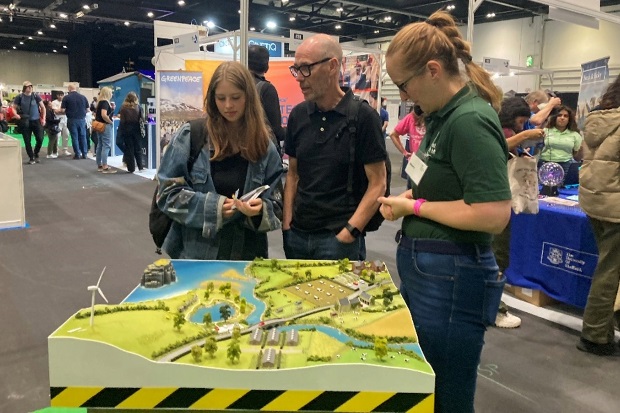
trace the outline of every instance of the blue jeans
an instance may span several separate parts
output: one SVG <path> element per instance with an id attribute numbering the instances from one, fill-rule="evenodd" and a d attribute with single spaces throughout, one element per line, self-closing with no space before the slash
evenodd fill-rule
<path id="1" fill-rule="evenodd" d="M 498 280 L 498 268 L 492 251 L 488 248 L 473 255 L 448 255 L 415 251 L 415 240 L 413 247 L 404 247 L 401 243 L 397 250 L 397 267 L 401 282 L 401 294 L 411 313 L 421 347 L 427 360 L 436 373 L 435 400 L 435 413 L 473 413 L 477 373 L 487 325 L 493 325 L 500 301 L 505 279 Z"/>
<path id="2" fill-rule="evenodd" d="M 111 148 L 112 134 L 112 124 L 106 124 L 104 132 L 94 132 L 97 136 L 96 161 L 98 166 L 107 165 L 107 160 L 109 152 Z"/>
<path id="3" fill-rule="evenodd" d="M 88 150 L 86 132 L 86 124 L 85 119 L 67 119 L 67 127 L 70 133 L 72 141 L 72 145 L 74 152 L 74 156 L 86 156 Z"/>
<path id="4" fill-rule="evenodd" d="M 322 259 L 337 260 L 345 258 L 356 261 L 365 259 L 366 251 L 364 236 L 360 236 L 356 240 L 349 244 L 342 243 L 337 239 L 334 231 L 329 230 L 325 230 L 314 232 L 306 232 L 291 228 L 292 229 L 283 231 L 283 241 L 284 251 L 287 259 Z"/>

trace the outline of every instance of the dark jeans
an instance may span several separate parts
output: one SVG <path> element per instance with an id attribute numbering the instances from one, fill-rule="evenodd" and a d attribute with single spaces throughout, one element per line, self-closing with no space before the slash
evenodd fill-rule
<path id="1" fill-rule="evenodd" d="M 40 150 L 42 146 L 44 137 L 44 131 L 43 127 L 38 119 L 34 120 L 25 120 L 21 122 L 22 134 L 25 145 L 26 151 L 30 159 L 38 158 Z M 31 141 L 33 132 L 35 139 L 36 143 L 33 152 Z"/>
<path id="2" fill-rule="evenodd" d="M 124 154 L 123 158 L 127 166 L 127 170 L 130 172 L 134 172 L 137 166 L 140 170 L 143 168 L 142 163 L 142 152 L 140 144 L 140 132 L 136 133 L 123 133 L 124 141 Z"/>
<path id="3" fill-rule="evenodd" d="M 342 243 L 337 239 L 334 231 L 329 230 L 325 230 L 314 232 L 305 232 L 292 228 L 283 232 L 284 250 L 287 259 L 322 259 L 337 260 L 345 258 L 352 260 L 365 260 L 366 252 L 364 236 L 360 236 L 353 242 L 349 244 Z"/>
<path id="4" fill-rule="evenodd" d="M 415 244 L 407 248 L 400 243 L 397 252 L 397 265 L 401 283 L 401 294 L 411 313 L 421 347 L 427 360 L 436 373 L 435 413 L 473 413 L 477 371 L 484 340 L 486 326 L 494 324 L 504 284 L 505 277 L 498 281 L 498 268 L 492 251 L 488 248 L 471 255 L 452 255 L 415 251 Z"/>
<path id="5" fill-rule="evenodd" d="M 75 156 L 86 156 L 88 149 L 86 134 L 86 124 L 85 119 L 68 119 L 67 124 L 72 140 L 72 144 Z"/>

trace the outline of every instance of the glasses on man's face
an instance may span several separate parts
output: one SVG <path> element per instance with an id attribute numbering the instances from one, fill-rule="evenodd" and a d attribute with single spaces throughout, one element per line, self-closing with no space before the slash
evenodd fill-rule
<path id="1" fill-rule="evenodd" d="M 300 73 L 304 77 L 309 77 L 311 74 L 311 69 L 313 66 L 321 64 L 327 62 L 333 58 L 328 57 L 313 63 L 301 65 L 300 66 L 294 65 L 290 66 L 289 69 L 292 74 L 296 79 Z"/>

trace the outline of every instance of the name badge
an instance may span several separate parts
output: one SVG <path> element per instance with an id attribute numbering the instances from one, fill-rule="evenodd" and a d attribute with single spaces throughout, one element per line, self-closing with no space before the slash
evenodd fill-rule
<path id="1" fill-rule="evenodd" d="M 410 158 L 405 170 L 410 179 L 418 186 L 422 178 L 428 167 L 414 152 Z"/>

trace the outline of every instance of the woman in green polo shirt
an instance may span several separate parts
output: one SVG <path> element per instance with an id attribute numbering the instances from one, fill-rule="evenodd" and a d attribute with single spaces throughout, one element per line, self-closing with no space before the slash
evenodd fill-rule
<path id="1" fill-rule="evenodd" d="M 545 131 L 544 147 L 540 155 L 539 166 L 547 162 L 555 162 L 561 165 L 564 170 L 566 176 L 571 164 L 582 159 L 580 150 L 583 139 L 579 132 L 575 117 L 574 111 L 570 108 L 566 106 L 561 106 L 558 111 L 556 116 L 552 116 L 549 122 L 548 127 Z"/>
<path id="2" fill-rule="evenodd" d="M 398 196 L 380 197 L 382 215 L 393 221 L 403 216 L 402 233 L 397 252 L 397 263 L 401 284 L 400 291 L 411 313 L 422 350 L 435 372 L 435 412 L 473 413 L 477 371 L 487 326 L 494 324 L 505 280 L 500 274 L 491 246 L 492 235 L 502 231 L 510 219 L 511 197 L 507 175 L 507 146 L 497 114 L 503 97 L 486 72 L 472 61 L 470 46 L 463 39 L 451 15 L 442 11 L 434 13 L 427 21 L 411 24 L 400 30 L 390 44 L 386 56 L 387 71 L 401 92 L 401 98 L 415 101 L 426 114 L 426 134 L 416 154 L 412 154 L 408 170 L 414 188 Z"/>

